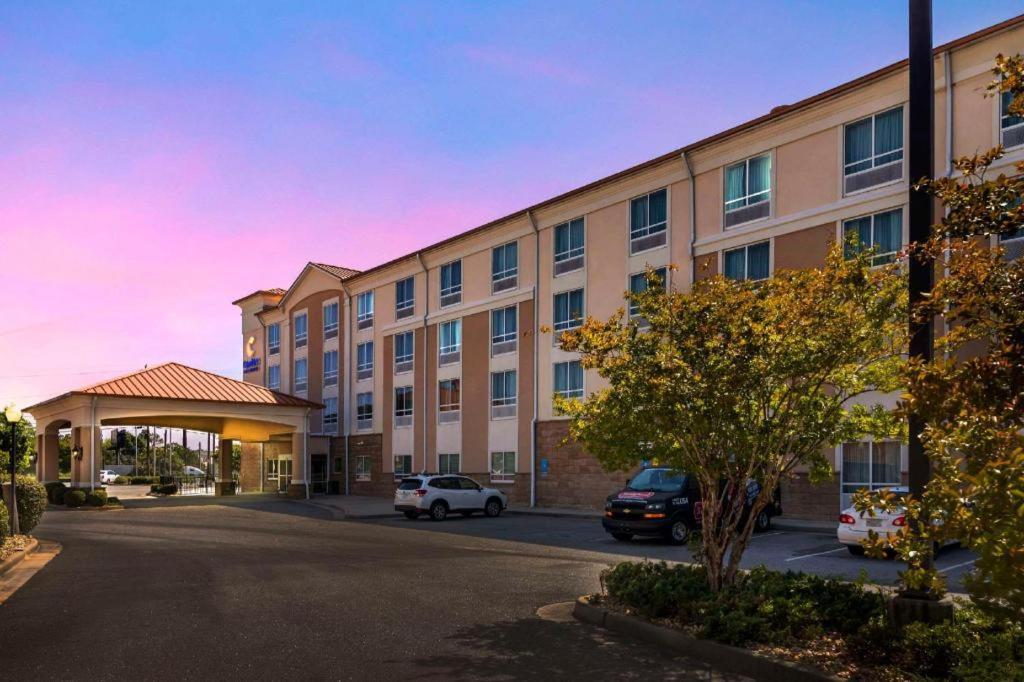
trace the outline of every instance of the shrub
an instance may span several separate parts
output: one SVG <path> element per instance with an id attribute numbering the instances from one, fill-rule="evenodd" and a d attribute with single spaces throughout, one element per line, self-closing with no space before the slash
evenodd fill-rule
<path id="1" fill-rule="evenodd" d="M 707 599 L 711 594 L 702 568 L 679 565 L 670 567 L 665 562 L 624 562 L 604 571 L 600 577 L 609 595 L 634 608 L 649 618 L 677 616 L 680 608 L 697 599 Z"/>
<path id="2" fill-rule="evenodd" d="M 16 476 L 16 489 L 19 526 L 21 533 L 26 534 L 30 533 L 38 524 L 48 503 L 47 492 L 44 486 L 33 477 L 25 476 Z"/>
<path id="3" fill-rule="evenodd" d="M 153 493 L 157 493 L 160 491 L 160 487 L 162 487 L 158 484 L 155 483 L 150 485 L 150 492 Z"/>
<path id="4" fill-rule="evenodd" d="M 128 478 L 131 485 L 151 485 L 159 482 L 158 477 L 148 476 L 132 476 Z"/>
<path id="5" fill-rule="evenodd" d="M 84 491 L 77 489 L 72 489 L 65 492 L 64 499 L 66 506 L 73 508 L 80 507 L 84 505 L 86 501 L 86 494 Z"/>
<path id="6" fill-rule="evenodd" d="M 173 484 L 165 484 L 159 486 L 159 493 L 166 495 L 173 495 L 177 493 L 178 489 L 177 485 Z"/>
<path id="7" fill-rule="evenodd" d="M 54 504 L 59 505 L 65 504 L 65 495 L 69 488 L 61 486 L 63 487 L 54 488 L 52 500 Z"/>
<path id="8" fill-rule="evenodd" d="M 56 492 L 60 489 L 66 489 L 65 483 L 57 481 L 59 482 L 50 482 L 45 484 L 44 486 L 47 492 L 47 498 L 50 503 L 60 503 L 56 501 Z"/>
<path id="9" fill-rule="evenodd" d="M 2 545 L 3 541 L 10 533 L 10 523 L 9 514 L 6 505 L 2 499 L 0 499 L 0 545 Z"/>
<path id="10" fill-rule="evenodd" d="M 106 502 L 108 507 L 109 506 L 121 505 L 119 498 L 115 496 L 108 496 Z"/>
<path id="11" fill-rule="evenodd" d="M 97 507 L 103 507 L 107 502 L 107 492 L 104 490 L 94 490 L 86 493 L 86 501 L 90 506 Z"/>
<path id="12" fill-rule="evenodd" d="M 121 475 L 119 475 L 114 480 L 113 484 L 118 485 L 125 485 L 129 484 L 129 478 Z"/>

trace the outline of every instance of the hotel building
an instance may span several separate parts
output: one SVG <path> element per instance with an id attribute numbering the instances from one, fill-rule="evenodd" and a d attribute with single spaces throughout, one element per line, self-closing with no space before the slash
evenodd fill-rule
<path id="1" fill-rule="evenodd" d="M 597 507 L 629 474 L 605 471 L 577 444 L 562 444 L 568 427 L 552 408 L 553 393 L 582 397 L 604 386 L 595 372 L 583 372 L 575 355 L 559 350 L 554 335 L 538 329 L 570 330 L 588 315 L 606 319 L 624 304 L 623 292 L 641 285 L 646 267 L 665 268 L 668 287 L 685 291 L 697 279 L 717 274 L 748 281 L 769 277 L 778 269 L 822 266 L 829 245 L 854 229 L 886 259 L 907 243 L 908 182 L 906 163 L 908 74 L 905 60 L 735 127 L 365 271 L 311 261 L 288 288 L 256 291 L 234 302 L 241 309 L 245 380 L 325 405 L 309 414 L 307 465 L 295 466 L 292 441 L 244 444 L 241 486 L 287 490 L 310 485 L 313 491 L 391 496 L 397 476 L 418 471 L 459 472 L 507 489 L 514 505 Z M 951 173 L 951 159 L 1002 144 L 1009 150 L 995 171 L 1008 171 L 1024 157 L 1024 121 L 1006 114 L 1006 99 L 985 97 L 995 55 L 1024 52 L 1024 15 L 935 49 L 935 176 Z M 831 520 L 856 488 L 905 482 L 906 448 L 897 442 L 844 443 L 829 453 L 837 475 L 830 484 L 811 487 L 803 473 L 783 485 L 786 516 Z M 1019 252 L 1024 235 L 1005 244 Z"/>

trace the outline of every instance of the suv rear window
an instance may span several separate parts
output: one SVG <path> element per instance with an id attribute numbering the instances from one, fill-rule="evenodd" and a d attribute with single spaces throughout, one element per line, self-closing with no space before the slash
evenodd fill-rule
<path id="1" fill-rule="evenodd" d="M 399 487 L 400 490 L 414 490 L 420 488 L 422 481 L 416 477 L 411 479 L 403 479 L 400 484 Z"/>

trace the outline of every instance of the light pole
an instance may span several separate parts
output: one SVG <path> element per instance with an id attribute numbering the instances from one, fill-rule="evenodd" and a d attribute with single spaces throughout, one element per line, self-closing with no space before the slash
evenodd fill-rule
<path id="1" fill-rule="evenodd" d="M 20 535 L 20 528 L 16 498 L 16 468 L 17 446 L 17 428 L 22 416 L 21 410 L 12 404 L 6 407 L 5 416 L 10 426 L 10 442 L 11 446 L 9 452 L 10 468 L 10 523 L 12 535 Z"/>

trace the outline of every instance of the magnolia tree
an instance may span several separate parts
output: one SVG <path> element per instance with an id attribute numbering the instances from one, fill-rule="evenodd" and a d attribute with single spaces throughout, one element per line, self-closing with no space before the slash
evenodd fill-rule
<path id="1" fill-rule="evenodd" d="M 870 397 L 897 388 L 906 336 L 906 283 L 895 264 L 872 269 L 869 252 L 846 259 L 836 244 L 821 269 L 778 272 L 769 280 L 752 283 L 714 277 L 697 282 L 689 293 L 666 292 L 651 270 L 647 291 L 626 296 L 638 315 L 628 319 L 621 308 L 609 321 L 587 319 L 579 329 L 561 335 L 561 349 L 580 353 L 583 367 L 596 370 L 609 386 L 584 400 L 556 399 L 556 408 L 568 415 L 570 436 L 584 445 L 609 470 L 627 470 L 650 458 L 698 477 L 703 505 L 700 556 L 705 565 L 710 588 L 716 591 L 734 582 L 758 514 L 770 503 L 776 486 L 799 466 L 808 469 L 813 483 L 833 477 L 826 448 L 869 434 L 888 437 L 898 428 L 895 419 Z M 751 479 L 762 485 L 747 514 L 745 490 Z"/>
<path id="2" fill-rule="evenodd" d="M 1004 154 L 999 148 L 978 156 L 957 160 L 955 177 L 921 181 L 947 209 L 928 243 L 913 246 L 911 257 L 927 255 L 944 268 L 929 300 L 913 313 L 927 320 L 944 316 L 948 331 L 937 340 L 936 361 L 909 363 L 906 376 L 907 395 L 901 410 L 918 412 L 926 422 L 922 439 L 934 473 L 921 499 L 900 500 L 887 493 L 861 493 L 855 503 L 861 509 L 907 507 L 908 526 L 893 538 L 873 537 L 867 545 L 876 554 L 888 543 L 909 563 L 901 576 L 905 587 L 914 590 L 929 589 L 939 594 L 944 588 L 941 577 L 925 559 L 935 544 L 957 539 L 978 554 L 975 571 L 964 580 L 975 601 L 1005 616 L 1024 622 L 1024 257 L 1010 258 L 999 245 L 1009 238 L 1024 238 L 1023 163 L 1017 165 L 1017 175 L 991 177 L 990 169 Z M 999 57 L 997 61 L 990 94 L 1011 96 L 1010 113 L 1024 118 L 1024 59 Z"/>

